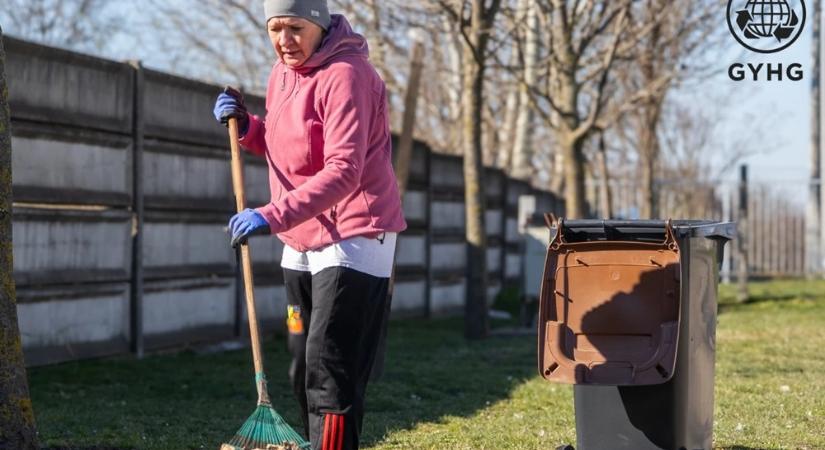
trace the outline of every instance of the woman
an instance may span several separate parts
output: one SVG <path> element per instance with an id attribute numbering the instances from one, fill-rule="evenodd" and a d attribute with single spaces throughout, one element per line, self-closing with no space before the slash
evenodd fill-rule
<path id="1" fill-rule="evenodd" d="M 242 241 L 252 234 L 274 233 L 286 244 L 281 262 L 288 298 L 289 347 L 294 359 L 289 373 L 302 410 L 305 429 L 314 449 L 358 449 L 366 386 L 385 316 L 385 305 L 397 234 L 406 228 L 392 165 L 385 85 L 369 62 L 366 39 L 355 33 L 342 15 L 330 15 L 325 0 L 266 0 L 265 9 L 268 33 L 278 58 L 269 77 L 265 121 L 247 113 L 239 93 L 222 93 L 215 104 L 215 117 L 224 123 L 230 117 L 238 117 L 243 148 L 268 160 L 271 202 L 261 207 L 246 210 L 230 218 L 233 242 Z"/>

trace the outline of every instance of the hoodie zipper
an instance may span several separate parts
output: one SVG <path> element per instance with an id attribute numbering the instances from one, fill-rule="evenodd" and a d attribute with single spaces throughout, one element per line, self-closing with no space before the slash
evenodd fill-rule
<path id="1" fill-rule="evenodd" d="M 284 98 L 278 106 L 275 114 L 273 118 L 272 124 L 273 130 L 277 125 L 281 114 L 286 106 L 293 98 L 297 91 L 297 76 L 292 91 L 289 95 Z M 288 70 L 284 67 L 282 74 L 282 81 L 281 90 L 284 91 L 286 90 L 286 85 Z"/>

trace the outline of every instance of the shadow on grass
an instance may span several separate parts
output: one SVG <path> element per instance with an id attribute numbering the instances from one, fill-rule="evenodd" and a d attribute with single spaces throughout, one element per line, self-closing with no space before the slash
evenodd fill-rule
<path id="1" fill-rule="evenodd" d="M 478 341 L 467 341 L 462 336 L 463 325 L 460 320 L 450 321 L 409 321 L 391 324 L 390 337 L 384 376 L 380 381 L 370 384 L 367 399 L 365 425 L 362 442 L 364 446 L 374 445 L 389 432 L 412 428 L 420 423 L 437 422 L 447 416 L 469 417 L 499 400 L 508 398 L 515 388 L 537 375 L 536 360 L 535 335 L 509 336 L 498 336 Z"/>
<path id="2" fill-rule="evenodd" d="M 815 298 L 813 295 L 807 295 L 803 293 L 797 294 L 788 294 L 772 295 L 766 294 L 750 295 L 748 299 L 743 302 L 737 302 L 733 300 L 726 301 L 718 305 L 719 314 L 729 311 L 736 310 L 741 308 L 763 303 L 781 303 L 796 300 L 807 300 Z"/>
<path id="3" fill-rule="evenodd" d="M 129 449 L 153 450 L 215 448 L 235 434 L 254 409 L 256 396 L 250 350 L 243 349 L 219 354 L 199 355 L 188 351 L 173 355 L 151 356 L 139 361 L 128 357 L 72 363 L 29 369 L 31 393 L 42 445 L 51 450 L 66 449 L 102 450 Z M 508 397 L 514 389 L 536 375 L 535 336 L 499 337 L 469 342 L 462 337 L 462 320 L 406 320 L 391 322 L 385 371 L 382 379 L 369 385 L 362 442 L 366 446 L 379 442 L 388 432 L 412 428 L 423 422 L 436 422 L 446 416 L 471 416 L 479 410 Z M 299 429 L 298 408 L 287 378 L 289 358 L 284 337 L 266 340 L 264 347 L 266 372 L 273 404 L 284 418 Z"/>

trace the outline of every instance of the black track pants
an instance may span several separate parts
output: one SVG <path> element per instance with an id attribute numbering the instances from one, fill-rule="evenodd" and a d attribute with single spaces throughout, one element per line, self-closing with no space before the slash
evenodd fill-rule
<path id="1" fill-rule="evenodd" d="M 290 376 L 295 394 L 302 409 L 305 429 L 311 441 L 313 450 L 358 450 L 364 410 L 364 397 L 367 383 L 375 357 L 382 324 L 386 319 L 385 308 L 389 279 L 376 277 L 345 267 L 329 267 L 313 276 L 306 272 L 283 269 L 288 301 L 294 318 L 298 310 L 303 327 L 290 326 L 289 349 L 293 357 L 290 369 Z"/>

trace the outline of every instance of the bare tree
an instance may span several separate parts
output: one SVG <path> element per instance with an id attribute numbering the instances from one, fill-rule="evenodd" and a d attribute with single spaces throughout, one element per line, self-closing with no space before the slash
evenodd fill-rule
<path id="1" fill-rule="evenodd" d="M 385 9 L 393 11 L 393 28 L 400 29 L 415 28 L 419 30 L 427 37 L 425 41 L 428 47 L 426 81 L 420 96 L 421 105 L 417 118 L 416 137 L 422 140 L 441 153 L 461 155 L 461 130 L 460 126 L 462 103 L 462 40 L 459 24 L 450 17 L 435 0 L 428 0 L 414 3 L 389 0 L 392 6 L 388 5 Z M 410 51 L 405 50 L 402 56 L 406 58 Z M 394 50 L 391 58 L 399 57 Z M 398 79 L 402 79 L 407 74 L 401 74 Z M 401 66 L 407 66 L 405 60 Z M 391 39 L 385 35 L 384 40 Z"/>
<path id="2" fill-rule="evenodd" d="M 600 211 L 602 219 L 610 219 L 613 217 L 612 202 L 612 195 L 610 185 L 610 178 L 607 152 L 607 148 L 604 131 L 598 132 L 598 140 L 596 156 L 597 165 L 599 176 L 599 187 Z"/>
<path id="3" fill-rule="evenodd" d="M 568 217 L 583 217 L 588 214 L 585 187 L 588 160 L 586 152 L 588 140 L 594 133 L 608 129 L 626 114 L 633 112 L 639 116 L 636 140 L 644 148 L 646 167 L 654 167 L 657 150 L 656 125 L 660 119 L 662 105 L 669 88 L 679 81 L 688 67 L 684 60 L 697 53 L 709 43 L 708 31 L 714 24 L 710 15 L 720 0 L 697 2 L 675 8 L 665 0 L 574 1 L 553 0 L 535 3 L 540 7 L 540 30 L 548 30 L 541 46 L 531 48 L 525 37 L 524 46 L 541 57 L 525 59 L 524 65 L 513 69 L 529 96 L 533 110 L 542 118 L 543 124 L 553 134 L 555 176 L 551 175 L 551 190 L 564 191 Z M 535 61 L 540 74 L 531 78 L 530 71 L 523 71 L 530 61 Z M 595 159 L 604 156 L 601 152 L 592 152 Z M 652 168 L 645 177 L 653 179 Z"/>
<path id="4" fill-rule="evenodd" d="M 523 75 L 524 83 L 519 83 L 518 90 L 517 114 L 513 139 L 512 157 L 510 170 L 510 174 L 515 178 L 526 180 L 530 180 L 533 174 L 534 168 L 532 162 L 532 137 L 534 129 L 534 112 L 530 100 L 529 86 L 535 85 L 537 78 L 537 67 L 539 60 L 540 31 L 538 18 L 539 14 L 538 0 L 519 0 L 518 7 L 518 12 L 523 12 L 524 16 L 525 35 L 524 40 Z"/>
<path id="5" fill-rule="evenodd" d="M 152 28 L 164 38 L 156 44 L 166 60 L 156 62 L 177 73 L 221 84 L 229 83 L 241 86 L 249 92 L 265 93 L 267 76 L 276 57 L 267 36 L 260 2 L 245 0 L 182 0 L 175 2 L 159 0 L 148 0 L 147 10 Z"/>
<path id="6" fill-rule="evenodd" d="M 5 0 L 4 5 L 0 10 L 0 22 L 6 24 L 6 33 L 49 45 L 96 53 L 103 51 L 112 35 L 117 30 L 115 20 L 109 13 L 109 8 L 113 2 L 104 0 L 40 0 L 36 1 L 26 0 Z"/>
<path id="7" fill-rule="evenodd" d="M 659 217 L 656 181 L 659 169 L 658 162 L 661 151 L 658 133 L 662 119 L 662 113 L 668 94 L 681 80 L 704 76 L 708 69 L 702 66 L 700 55 L 706 49 L 718 44 L 718 38 L 723 34 L 713 19 L 724 6 L 720 0 L 708 0 L 690 2 L 673 9 L 672 2 L 664 0 L 644 0 L 633 10 L 631 27 L 638 30 L 647 29 L 636 48 L 632 63 L 622 65 L 621 83 L 630 91 L 646 90 L 646 95 L 639 99 L 635 108 L 629 113 L 634 126 L 642 181 L 642 201 L 640 212 L 642 219 Z"/>
<path id="8" fill-rule="evenodd" d="M 503 122 L 496 128 L 500 134 L 499 140 L 503 143 L 503 148 L 499 149 L 498 156 L 497 165 L 503 169 L 509 174 L 511 170 L 513 149 L 513 143 L 516 130 L 516 125 L 521 107 L 518 83 L 514 83 L 507 92 L 504 108 Z M 517 52 L 512 52 L 510 59 L 512 67 L 519 64 Z"/>
<path id="9" fill-rule="evenodd" d="M 413 42 L 411 52 L 410 73 L 407 88 L 405 94 L 402 128 L 395 160 L 395 171 L 400 194 L 402 199 L 406 191 L 409 175 L 409 166 L 412 159 L 413 141 L 421 74 L 423 69 L 424 50 L 420 33 L 413 33 L 410 37 Z"/>
<path id="10" fill-rule="evenodd" d="M 460 1 L 456 4 L 445 0 L 437 0 L 441 7 L 459 27 L 462 38 L 463 55 L 462 78 L 463 89 L 462 106 L 462 140 L 464 168 L 467 256 L 468 271 L 465 306 L 465 336 L 469 338 L 480 338 L 487 335 L 489 328 L 487 305 L 486 232 L 484 224 L 485 200 L 484 186 L 480 180 L 483 175 L 482 156 L 482 121 L 486 62 L 489 56 L 488 46 L 495 19 L 501 4 L 501 0 L 492 0 L 488 6 L 484 0 Z"/>
<path id="11" fill-rule="evenodd" d="M 723 112 L 711 111 L 675 101 L 667 102 L 662 111 L 662 123 L 669 124 L 661 129 L 659 135 L 661 152 L 666 156 L 659 164 L 658 173 L 663 181 L 657 187 L 660 197 L 670 200 L 660 205 L 662 213 L 668 217 L 693 218 L 712 218 L 721 206 L 721 197 L 718 187 L 724 184 L 722 179 L 748 156 L 772 147 L 773 138 L 759 131 L 751 135 L 742 135 L 732 142 L 724 144 L 722 124 Z M 769 116 L 754 116 L 746 118 L 762 129 L 769 129 L 768 125 L 773 119 Z M 717 99 L 720 103 L 725 100 Z"/>
<path id="12" fill-rule="evenodd" d="M 490 33 L 500 4 L 500 0 L 493 0 L 490 6 L 485 5 L 484 0 L 472 0 L 468 19 L 463 15 L 456 15 L 461 24 L 463 40 L 463 89 L 462 116 L 466 221 L 466 238 L 468 246 L 468 275 L 466 284 L 467 294 L 465 302 L 465 336 L 469 338 L 485 337 L 489 330 L 487 305 L 486 230 L 484 222 L 485 204 L 485 191 L 481 179 L 483 175 L 482 156 L 481 127 L 484 94 L 485 66 Z"/>
<path id="13" fill-rule="evenodd" d="M 584 151 L 585 141 L 595 129 L 605 127 L 608 97 L 608 81 L 618 54 L 632 47 L 632 37 L 628 36 L 626 24 L 631 4 L 630 0 L 571 2 L 554 0 L 536 3 L 541 7 L 542 28 L 548 30 L 542 59 L 542 76 L 529 85 L 526 77 L 521 77 L 521 82 L 527 85 L 531 102 L 546 126 L 553 132 L 556 142 L 557 159 L 563 159 L 564 175 L 564 188 L 568 217 L 584 217 L 587 213 L 585 202 L 585 167 L 587 162 Z"/>
<path id="14" fill-rule="evenodd" d="M 0 448 L 19 449 L 38 449 L 33 410 L 29 395 L 17 317 L 14 282 L 13 277 L 11 211 L 12 207 L 10 114 L 8 102 L 8 92 L 5 75 L 5 55 L 2 38 L 3 32 L 0 28 L 0 417 L 2 421 L 0 428 Z"/>

